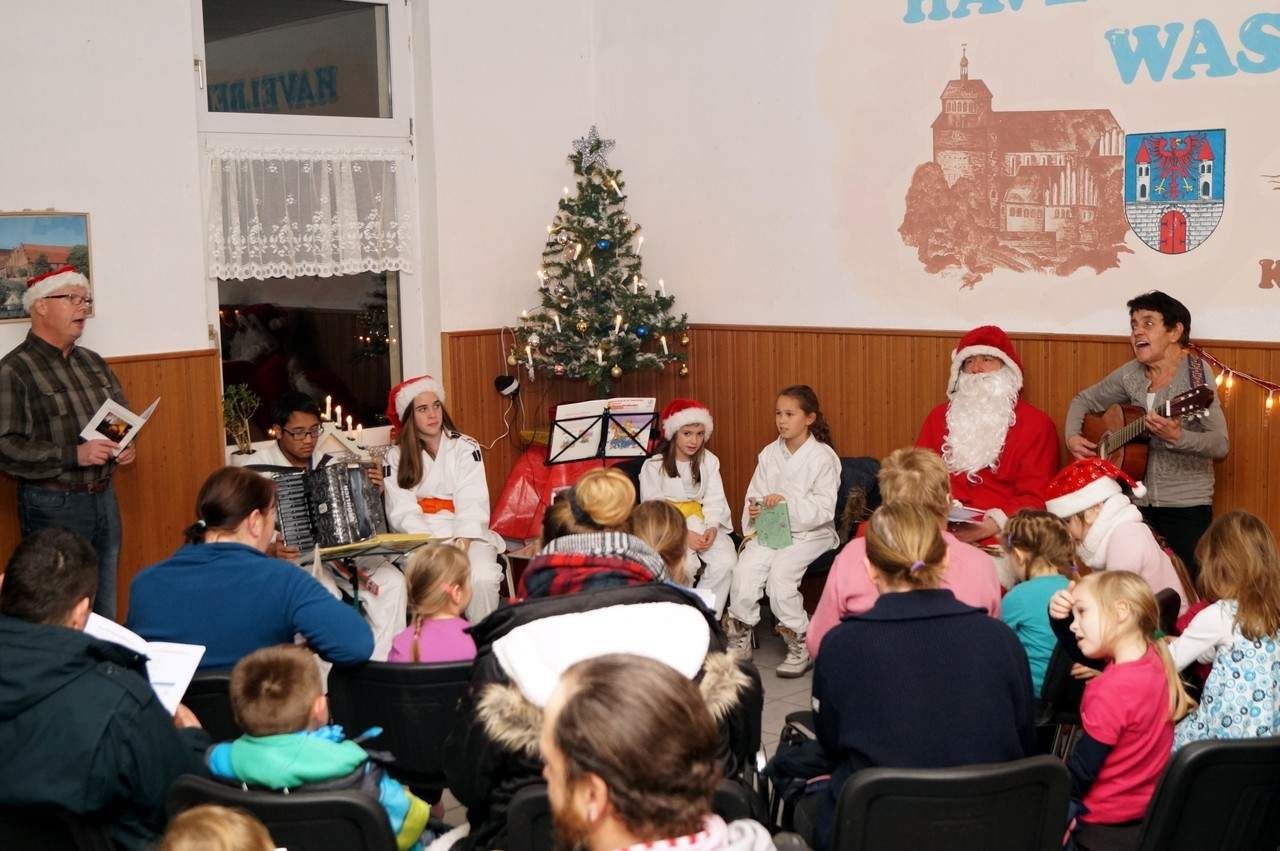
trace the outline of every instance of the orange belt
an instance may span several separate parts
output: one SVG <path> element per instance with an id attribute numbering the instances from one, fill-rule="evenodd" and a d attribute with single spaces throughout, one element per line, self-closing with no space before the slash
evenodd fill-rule
<path id="1" fill-rule="evenodd" d="M 418 504 L 421 510 L 425 514 L 433 514 L 445 511 L 454 511 L 455 507 L 452 499 L 444 498 L 427 497 L 418 499 Z"/>

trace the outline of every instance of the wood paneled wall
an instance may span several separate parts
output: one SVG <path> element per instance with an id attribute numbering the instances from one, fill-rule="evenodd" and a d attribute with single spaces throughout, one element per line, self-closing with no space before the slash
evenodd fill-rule
<path id="1" fill-rule="evenodd" d="M 740 502 L 760 448 L 775 436 L 772 414 L 776 390 L 791 383 L 808 383 L 814 388 L 831 423 L 839 454 L 882 457 L 897 447 L 913 443 L 926 413 L 944 398 L 949 359 L 960 334 L 950 332 L 700 325 L 690 328 L 689 375 L 680 379 L 672 367 L 662 374 L 625 375 L 614 395 L 657 396 L 659 409 L 675 396 L 693 396 L 709 406 L 717 424 L 710 446 L 721 459 L 725 486 L 732 504 Z M 1258 514 L 1280 533 L 1280 406 L 1268 417 L 1264 411 L 1264 394 L 1238 380 L 1232 392 L 1221 394 L 1230 430 L 1231 453 L 1217 465 L 1216 511 L 1241 508 Z M 1061 426 L 1073 395 L 1133 356 L 1126 337 L 1113 337 L 1013 334 L 1024 367 L 1026 399 L 1049 413 Z M 450 412 L 460 428 L 487 445 L 502 433 L 506 401 L 493 390 L 492 377 L 508 369 L 496 329 L 443 334 L 444 376 Z M 499 442 L 485 455 L 490 492 L 496 498 L 519 451 L 519 429 L 530 424 L 545 424 L 549 404 L 593 398 L 590 389 L 581 383 L 539 378 L 532 382 L 520 371 L 526 420 L 513 420 L 512 437 Z M 1229 365 L 1261 376 L 1280 377 L 1280 345 L 1206 341 L 1206 348 Z"/>
<path id="2" fill-rule="evenodd" d="M 132 465 L 118 469 L 114 479 L 123 527 L 118 586 L 118 611 L 121 621 L 127 609 L 128 584 L 141 569 L 171 554 L 180 545 L 182 531 L 193 521 L 196 492 L 209 473 L 223 464 L 224 441 L 220 407 L 219 354 L 215 349 L 107 359 L 123 386 L 133 409 L 140 410 L 160 395 L 160 405 L 137 439 L 138 460 Z M 6 563 L 19 538 L 14 480 L 0 475 L 0 548 L 0 556 Z"/>

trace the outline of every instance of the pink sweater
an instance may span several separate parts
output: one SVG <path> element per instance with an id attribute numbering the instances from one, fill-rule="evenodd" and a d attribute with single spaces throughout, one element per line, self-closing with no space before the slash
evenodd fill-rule
<path id="1" fill-rule="evenodd" d="M 816 657 L 823 637 L 847 614 L 859 614 L 869 610 L 878 598 L 879 592 L 871 581 L 866 568 L 866 540 L 860 537 L 851 540 L 837 556 L 830 570 L 821 598 L 811 619 L 806 637 L 806 642 L 810 655 Z M 999 617 L 1001 589 L 993 559 L 982 550 L 960 541 L 947 531 L 942 535 L 947 545 L 947 566 L 939 586 L 951 590 L 960 602 L 985 610 L 993 617 Z"/>

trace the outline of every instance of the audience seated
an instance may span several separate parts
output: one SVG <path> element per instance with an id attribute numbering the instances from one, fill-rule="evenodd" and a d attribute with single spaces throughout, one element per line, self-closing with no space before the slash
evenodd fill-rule
<path id="1" fill-rule="evenodd" d="M 1174 748 L 1202 739 L 1274 736 L 1280 733 L 1280 557 L 1273 534 L 1259 518 L 1244 511 L 1234 511 L 1215 519 L 1200 541 L 1196 554 L 1200 569 L 1200 583 L 1207 598 L 1215 601 L 1199 612 L 1169 648 L 1178 670 L 1197 661 L 1213 664 L 1203 690 L 1201 704 L 1175 727 Z"/>
<path id="2" fill-rule="evenodd" d="M 313 577 L 295 565 L 264 554 L 274 535 L 275 491 L 271 480 L 243 468 L 224 467 L 207 478 L 196 499 L 197 522 L 186 531 L 187 542 L 170 558 L 142 571 L 131 583 L 128 627 L 146 639 L 204 645 L 201 668 L 227 668 L 255 649 L 290 642 L 300 633 L 321 657 L 338 665 L 368 661 L 374 648 L 370 628 L 353 608 L 332 597 Z"/>
<path id="3" fill-rule="evenodd" d="M 946 519 L 951 507 L 950 476 L 940 456 L 932 450 L 902 447 L 883 460 L 878 479 L 883 504 L 906 504 L 919 506 L 934 516 L 947 551 L 946 566 L 941 575 L 939 587 L 949 589 L 960 602 L 983 609 L 994 618 L 1000 614 L 1001 590 L 995 564 L 991 557 L 976 547 L 962 542 L 946 530 Z M 857 536 L 847 544 L 834 561 L 806 637 L 809 653 L 816 657 L 825 635 L 839 623 L 842 617 L 867 611 L 876 603 L 879 593 L 866 568 L 867 541 Z"/>
<path id="4" fill-rule="evenodd" d="M 608 851 L 639 846 L 710 850 L 760 851 L 775 848 L 767 830 L 756 822 L 743 819 L 728 824 L 711 812 L 712 796 L 720 777 L 719 742 L 715 724 L 698 689 L 689 679 L 665 664 L 641 656 L 606 655 L 578 663 L 566 670 L 544 709 L 539 746 L 545 761 L 545 772 L 556 835 L 560 847 Z"/>
<path id="5" fill-rule="evenodd" d="M 1142 820 L 1173 748 L 1174 724 L 1195 707 L 1179 679 L 1165 642 L 1157 636 L 1159 613 L 1155 597 L 1144 578 L 1130 571 L 1110 570 L 1093 573 L 1053 595 L 1048 606 L 1052 625 L 1060 641 L 1075 645 L 1084 656 L 1108 661 L 1105 670 L 1086 684 L 1080 709 L 1083 733 L 1067 763 L 1072 776 L 1073 814 L 1078 814 L 1074 835 L 1077 844 L 1084 849 L 1124 851 L 1136 848 Z"/>
<path id="6" fill-rule="evenodd" d="M 1052 594 L 1067 587 L 1068 578 L 1077 574 L 1074 543 L 1064 522 L 1048 512 L 1023 508 L 1007 521 L 1003 531 L 1004 550 L 1018 580 L 1002 601 L 1001 620 L 1013 630 L 1026 652 L 1030 667 L 1034 695 L 1039 695 L 1057 640 L 1049 622 L 1047 606 Z"/>
<path id="7" fill-rule="evenodd" d="M 249 813 L 239 809 L 214 805 L 202 805 L 185 810 L 172 819 L 155 851 L 275 851 L 276 845 L 263 823 Z"/>
<path id="8" fill-rule="evenodd" d="M 720 754 L 729 777 L 751 761 L 759 746 L 762 700 L 758 675 L 752 666 L 725 651 L 725 640 L 713 614 L 685 590 L 664 581 L 665 565 L 649 546 L 624 531 L 636 492 L 628 479 L 613 469 L 589 472 L 570 492 L 559 496 L 544 518 L 544 548 L 521 580 L 528 599 L 497 611 L 471 629 L 478 651 L 470 690 L 460 705 L 458 719 L 446 745 L 446 774 L 455 797 L 466 806 L 471 833 L 462 843 L 471 848 L 504 847 L 507 837 L 506 810 L 513 795 L 540 778 L 543 767 L 538 745 L 541 712 L 562 671 L 578 661 L 613 652 L 638 653 L 667 663 L 690 679 L 696 678 L 707 708 L 720 727 Z"/>
<path id="9" fill-rule="evenodd" d="M 237 723 L 247 733 L 233 742 L 218 744 L 209 750 L 207 758 L 210 773 L 216 777 L 287 792 L 304 791 L 309 784 L 324 784 L 326 789 L 341 788 L 329 781 L 342 781 L 342 786 L 374 792 L 387 813 L 400 849 L 417 848 L 428 819 L 429 806 L 390 777 L 355 740 L 346 740 L 341 726 L 327 726 L 330 716 L 317 665 L 308 650 L 291 645 L 258 649 L 238 662 L 231 675 L 230 696 Z"/>
<path id="10" fill-rule="evenodd" d="M 663 498 L 641 502 L 631 514 L 631 528 L 634 535 L 647 543 L 662 557 L 671 581 L 683 586 L 691 586 L 695 578 L 688 575 L 686 571 L 688 548 L 686 544 L 688 533 L 685 517 L 673 504 Z"/>
<path id="11" fill-rule="evenodd" d="M 435 663 L 468 661 L 476 656 L 475 643 L 468 632 L 469 624 L 462 616 L 470 600 L 471 592 L 470 580 L 471 568 L 469 559 L 458 547 L 443 542 L 420 548 L 411 556 L 405 571 L 405 580 L 412 619 L 411 625 L 394 637 L 388 661 L 392 662 Z"/>
<path id="12" fill-rule="evenodd" d="M 51 805 L 82 815 L 95 814 L 108 821 L 113 840 L 122 848 L 142 850 L 164 827 L 164 803 L 171 782 L 183 773 L 204 773 L 200 756 L 209 741 L 193 715 L 182 705 L 174 718 L 164 710 L 147 679 L 145 658 L 118 645 L 83 634 L 98 584 L 98 558 L 89 543 L 72 531 L 49 527 L 25 538 L 17 547 L 0 579 L 0 761 L 0 806 L 13 807 Z"/>
<path id="13" fill-rule="evenodd" d="M 520 580 L 519 597 L 544 597 L 597 588 L 648 583 L 667 579 L 667 568 L 661 557 L 646 543 L 628 532 L 628 523 L 636 498 L 635 487 L 625 474 L 612 468 L 590 470 L 573 487 L 561 492 L 544 514 L 540 554 L 530 561 Z"/>
<path id="14" fill-rule="evenodd" d="M 837 795 L 845 780 L 865 767 L 942 767 L 1014 760 L 1033 753 L 1033 699 L 1026 655 L 1011 630 L 981 609 L 959 603 L 952 591 L 938 587 L 947 568 L 948 550 L 936 512 L 914 504 L 890 501 L 876 510 L 868 524 L 863 569 L 880 592 L 869 610 L 848 616 L 826 635 L 817 659 L 812 691 L 817 737 L 834 768 L 827 789 L 801 803 L 796 826 L 819 810 L 814 833 L 819 849 L 827 846 Z"/>

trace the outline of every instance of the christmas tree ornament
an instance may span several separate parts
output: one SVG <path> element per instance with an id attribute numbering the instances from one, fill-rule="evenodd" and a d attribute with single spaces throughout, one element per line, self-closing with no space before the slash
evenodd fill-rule
<path id="1" fill-rule="evenodd" d="M 573 145 L 574 151 L 581 157 L 581 168 L 585 171 L 596 165 L 607 168 L 607 156 L 616 144 L 614 140 L 601 138 L 594 124 L 584 137 L 574 140 Z"/>
<path id="2" fill-rule="evenodd" d="M 507 356 L 507 361 L 508 365 L 515 366 L 518 362 L 513 349 Z"/>
<path id="3" fill-rule="evenodd" d="M 687 346 L 690 342 L 690 336 L 686 333 L 682 333 L 680 340 L 681 344 Z"/>
<path id="4" fill-rule="evenodd" d="M 610 371 L 611 376 L 615 379 L 619 378 L 623 375 L 623 371 L 621 367 L 615 364 Z"/>
<path id="5" fill-rule="evenodd" d="M 529 345 L 535 347 L 539 345 L 541 341 L 540 336 L 536 333 L 529 335 L 528 340 Z"/>
<path id="6" fill-rule="evenodd" d="M 576 330 L 580 333 L 584 333 L 588 330 L 589 324 L 584 320 L 579 320 L 575 326 Z"/>
<path id="7" fill-rule="evenodd" d="M 612 246 L 612 242 L 606 238 L 601 238 L 595 244 L 597 249 L 601 251 L 609 250 Z"/>
<path id="8" fill-rule="evenodd" d="M 567 233 L 562 231 L 557 234 L 556 239 L 557 243 L 563 244 L 567 243 L 569 237 Z"/>
<path id="9" fill-rule="evenodd" d="M 681 377 L 685 377 L 689 374 L 689 370 L 686 364 L 681 364 L 678 373 Z"/>
<path id="10" fill-rule="evenodd" d="M 649 335 L 649 326 L 641 324 L 636 326 L 635 332 L 637 337 L 644 339 Z"/>

